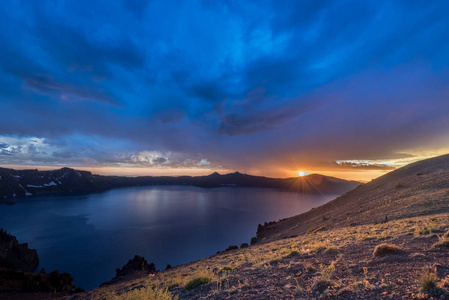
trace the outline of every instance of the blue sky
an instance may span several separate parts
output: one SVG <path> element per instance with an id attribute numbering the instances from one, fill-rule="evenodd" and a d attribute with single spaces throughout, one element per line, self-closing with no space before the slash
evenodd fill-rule
<path id="1" fill-rule="evenodd" d="M 7 165 L 136 168 L 152 171 L 176 169 L 179 174 L 196 170 L 233 170 L 273 176 L 287 176 L 298 170 L 346 172 L 389 169 L 392 163 L 403 163 L 425 157 L 448 152 L 449 146 L 449 1 L 137 1 L 49 1 L 7 1 L 1 2 L 0 19 L 0 164 Z"/>

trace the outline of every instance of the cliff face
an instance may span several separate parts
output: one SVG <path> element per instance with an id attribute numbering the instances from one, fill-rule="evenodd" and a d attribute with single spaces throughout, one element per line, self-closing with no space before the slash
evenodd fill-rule
<path id="1" fill-rule="evenodd" d="M 15 237 L 10 235 L 0 228 L 0 267 L 3 268 L 17 270 L 21 270 L 27 272 L 31 272 L 39 265 L 39 261 L 36 249 L 29 249 L 27 244 L 20 244 Z"/>
<path id="2" fill-rule="evenodd" d="M 312 194 L 341 194 L 353 189 L 361 183 L 354 181 L 349 181 L 315 174 L 298 178 L 287 178 L 283 179 L 254 176 L 243 174 L 237 172 L 223 175 L 216 173 L 206 176 L 200 176 L 194 177 L 188 176 L 172 177 L 166 176 L 154 177 L 150 176 L 134 177 L 106 176 L 94 175 L 90 172 L 65 168 L 49 171 L 27 170 L 17 170 L 0 168 L 0 199 L 29 196 L 53 194 L 82 193 L 98 192 L 120 187 L 162 185 L 187 185 L 203 187 L 254 187 L 284 189 L 294 192 Z"/>
<path id="3" fill-rule="evenodd" d="M 39 266 L 39 258 L 35 249 L 29 249 L 26 243 L 20 245 L 15 237 L 0 228 L 0 291 L 5 292 L 56 292 L 74 290 L 73 280 L 71 275 L 66 273 L 59 273 L 59 271 L 54 271 L 48 274 L 43 270 L 37 274 L 31 272 Z"/>

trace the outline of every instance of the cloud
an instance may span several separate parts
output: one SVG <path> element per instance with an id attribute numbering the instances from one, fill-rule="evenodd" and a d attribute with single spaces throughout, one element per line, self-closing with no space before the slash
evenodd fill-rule
<path id="1" fill-rule="evenodd" d="M 245 170 L 282 168 L 287 169 L 300 165 L 335 166 L 335 161 L 393 159 L 398 153 L 435 152 L 449 147 L 448 143 L 449 45 L 446 41 L 449 7 L 447 3 L 433 3 L 377 1 L 299 1 L 294 3 L 279 1 L 242 2 L 238 1 L 135 1 L 91 2 L 70 1 L 6 1 L 0 13 L 1 32 L 0 65 L 0 137 L 18 137 L 13 141 L 2 140 L 1 156 L 27 163 L 84 164 L 126 164 L 163 167 L 203 166 Z M 42 139 L 40 143 L 28 141 L 29 136 Z"/>

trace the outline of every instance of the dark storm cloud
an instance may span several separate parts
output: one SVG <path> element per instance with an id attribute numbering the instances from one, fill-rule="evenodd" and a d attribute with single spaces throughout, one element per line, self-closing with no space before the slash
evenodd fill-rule
<path id="1" fill-rule="evenodd" d="M 449 77 L 448 2 L 392 1 L 183 1 L 50 1 L 4 1 L 0 13 L 0 110 L 0 143 L 11 145 L 5 139 L 34 137 L 45 138 L 45 143 L 26 143 L 27 149 L 14 153 L 18 160 L 46 161 L 88 162 L 113 164 L 122 162 L 166 166 L 202 166 L 199 162 L 206 157 L 214 164 L 231 168 L 285 166 L 305 161 L 324 164 L 338 160 L 391 158 L 405 151 L 448 148 Z M 165 156 L 147 156 L 152 153 L 178 153 L 182 158 L 175 159 Z M 0 149 L 11 154 L 16 148 L 7 146 Z"/>

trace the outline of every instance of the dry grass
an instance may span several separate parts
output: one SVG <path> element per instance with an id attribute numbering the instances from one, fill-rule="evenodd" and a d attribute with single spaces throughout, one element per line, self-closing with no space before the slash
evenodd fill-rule
<path id="1" fill-rule="evenodd" d="M 154 300 L 177 300 L 178 296 L 173 295 L 165 289 L 147 287 L 143 287 L 145 288 L 135 289 L 118 296 L 114 295 L 112 298 L 115 300 L 135 300 L 139 299 Z"/>
<path id="2" fill-rule="evenodd" d="M 447 300 L 448 292 L 443 289 L 438 286 L 437 287 L 438 280 L 437 276 L 433 273 L 431 271 L 429 268 L 426 268 L 423 273 L 419 276 L 418 281 L 418 283 L 420 287 L 420 292 L 428 295 L 432 297 L 438 297 L 436 298 L 442 297 Z"/>
<path id="3" fill-rule="evenodd" d="M 396 245 L 390 244 L 381 244 L 377 246 L 376 246 L 373 252 L 373 255 L 374 257 L 378 257 L 390 254 L 399 254 L 403 252 L 403 249 L 400 247 Z"/>
<path id="4" fill-rule="evenodd" d="M 195 288 L 208 283 L 212 280 L 211 279 L 210 277 L 196 277 L 188 282 L 184 287 L 186 290 L 190 290 L 195 289 Z"/>
<path id="5" fill-rule="evenodd" d="M 440 247 L 445 248 L 449 248 L 449 239 L 443 239 L 445 238 L 441 239 L 436 243 L 432 245 L 433 248 Z"/>

